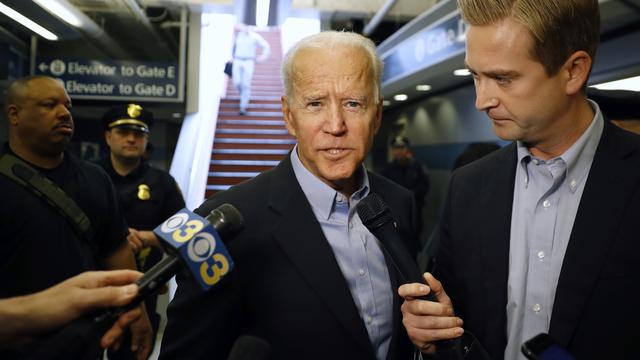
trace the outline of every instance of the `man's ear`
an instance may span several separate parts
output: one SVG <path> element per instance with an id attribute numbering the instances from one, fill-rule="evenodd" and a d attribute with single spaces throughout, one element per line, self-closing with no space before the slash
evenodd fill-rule
<path id="1" fill-rule="evenodd" d="M 569 95 L 574 95 L 583 89 L 588 79 L 592 66 L 592 60 L 590 56 L 587 52 L 581 50 L 573 53 L 567 60 L 563 66 L 563 70 L 566 75 L 566 93 Z"/>
<path id="2" fill-rule="evenodd" d="M 296 137 L 296 131 L 293 122 L 294 121 L 291 112 L 291 108 L 288 100 L 286 96 L 282 96 L 281 99 L 281 105 L 284 119 L 285 125 L 288 131 L 292 136 Z"/>
<path id="3" fill-rule="evenodd" d="M 111 146 L 110 141 L 111 143 L 111 132 L 108 130 L 104 131 L 105 141 L 109 147 Z"/>
<path id="4" fill-rule="evenodd" d="M 7 115 L 10 125 L 15 126 L 17 126 L 18 122 L 19 122 L 18 117 L 19 110 L 18 106 L 14 104 L 11 104 L 7 106 Z"/>

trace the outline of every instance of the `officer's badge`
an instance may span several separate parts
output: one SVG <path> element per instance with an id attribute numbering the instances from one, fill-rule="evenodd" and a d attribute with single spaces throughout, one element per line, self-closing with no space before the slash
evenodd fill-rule
<path id="1" fill-rule="evenodd" d="M 127 113 L 130 117 L 134 119 L 140 116 L 141 114 L 142 108 L 140 105 L 134 104 L 129 104 L 127 108 Z"/>
<path id="2" fill-rule="evenodd" d="M 138 187 L 138 190 L 137 195 L 140 200 L 144 200 L 145 201 L 150 199 L 150 189 L 148 185 L 144 184 L 140 184 Z"/>

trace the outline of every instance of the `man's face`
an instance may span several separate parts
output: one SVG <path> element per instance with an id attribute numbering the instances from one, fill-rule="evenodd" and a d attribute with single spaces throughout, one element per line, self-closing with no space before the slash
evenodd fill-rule
<path id="1" fill-rule="evenodd" d="M 282 97 L 282 105 L 287 129 L 298 140 L 298 154 L 305 167 L 318 178 L 336 190 L 348 192 L 353 191 L 356 183 L 356 171 L 362 163 L 371 147 L 373 139 L 379 128 L 381 119 L 381 99 L 375 99 L 373 86 L 371 66 L 364 50 L 353 48 L 328 49 L 305 49 L 300 51 L 294 60 L 293 98 Z"/>
<path id="2" fill-rule="evenodd" d="M 137 159 L 141 157 L 146 149 L 148 138 L 148 134 L 141 131 L 130 129 L 128 128 L 116 127 L 108 131 L 105 132 L 105 140 L 109 147 L 112 154 L 117 157 L 127 159 Z"/>
<path id="3" fill-rule="evenodd" d="M 474 77 L 476 92 L 476 106 L 478 110 L 486 112 L 492 121 L 495 132 L 503 140 L 520 140 L 534 145 L 547 140 L 554 135 L 554 124 L 558 126 L 560 119 L 569 107 L 568 97 L 564 87 L 564 71 L 558 71 L 556 75 L 549 77 L 541 63 L 532 57 L 533 39 L 524 26 L 510 19 L 506 19 L 498 23 L 485 26 L 471 26 L 467 35 L 467 45 L 466 62 Z"/>
<path id="4" fill-rule="evenodd" d="M 37 78 L 30 81 L 21 91 L 15 103 L 8 106 L 8 115 L 12 130 L 12 135 L 19 139 L 31 151 L 42 154 L 59 154 L 70 141 L 74 131 L 74 123 L 70 112 L 71 106 L 71 100 L 64 88 L 57 80 L 46 78 Z"/>

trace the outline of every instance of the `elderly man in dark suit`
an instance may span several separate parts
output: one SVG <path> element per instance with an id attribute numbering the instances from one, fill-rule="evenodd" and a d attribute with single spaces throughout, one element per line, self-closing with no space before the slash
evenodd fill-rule
<path id="1" fill-rule="evenodd" d="M 578 359 L 638 359 L 640 354 L 637 344 L 640 333 L 636 291 L 640 278 L 640 244 L 637 225 L 640 212 L 640 138 L 606 122 L 598 105 L 586 97 L 585 88 L 599 40 L 599 9 L 597 0 L 552 1 L 548 0 L 457 0 L 463 17 L 468 23 L 466 63 L 474 76 L 477 95 L 476 108 L 487 113 L 499 138 L 515 142 L 453 173 L 440 228 L 440 245 L 435 274 L 426 276 L 430 286 L 412 284 L 401 287 L 400 292 L 408 300 L 403 304 L 404 322 L 412 339 L 425 353 L 434 352 L 439 345 L 434 340 L 457 337 L 465 331 L 475 334 L 493 359 L 525 359 L 520 350 L 523 343 L 539 333 L 547 333 Z M 430 302 L 413 299 L 432 290 L 440 301 Z"/>
<path id="2" fill-rule="evenodd" d="M 387 263 L 377 240 L 363 225 L 355 209 L 356 204 L 372 192 L 386 200 L 408 247 L 415 248 L 415 208 L 411 193 L 388 180 L 367 171 L 362 165 L 381 122 L 382 99 L 380 93 L 380 77 L 382 66 L 371 41 L 355 33 L 325 32 L 304 39 L 288 52 L 283 64 L 285 88 L 282 104 L 286 127 L 298 140 L 296 147 L 277 167 L 208 200 L 196 211 L 204 215 L 224 202 L 235 205 L 245 218 L 245 231 L 227 245 L 236 266 L 232 273 L 207 293 L 200 293 L 194 284 L 181 277 L 176 296 L 168 310 L 169 321 L 162 345 L 161 359 L 225 359 L 233 343 L 240 335 L 249 334 L 265 339 L 270 345 L 272 359 L 406 359 L 411 357 L 413 348 L 402 326 L 399 307 L 401 300 L 397 294 L 398 274 Z"/>

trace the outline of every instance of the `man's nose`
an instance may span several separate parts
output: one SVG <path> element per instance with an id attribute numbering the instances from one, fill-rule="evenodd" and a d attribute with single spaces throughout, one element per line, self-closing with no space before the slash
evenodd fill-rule
<path id="1" fill-rule="evenodd" d="M 492 88 L 492 84 L 486 81 L 482 82 L 476 81 L 475 85 L 476 93 L 476 98 L 475 105 L 477 109 L 481 111 L 485 111 L 489 109 L 497 106 L 499 102 Z"/>
<path id="2" fill-rule="evenodd" d="M 324 123 L 323 129 L 324 131 L 333 135 L 340 135 L 346 131 L 346 126 L 345 117 L 343 112 L 340 106 L 332 106 L 327 118 Z"/>
<path id="3" fill-rule="evenodd" d="M 59 106 L 58 107 L 58 116 L 67 118 L 71 118 L 71 113 L 70 109 L 66 106 L 65 105 L 61 105 Z"/>

